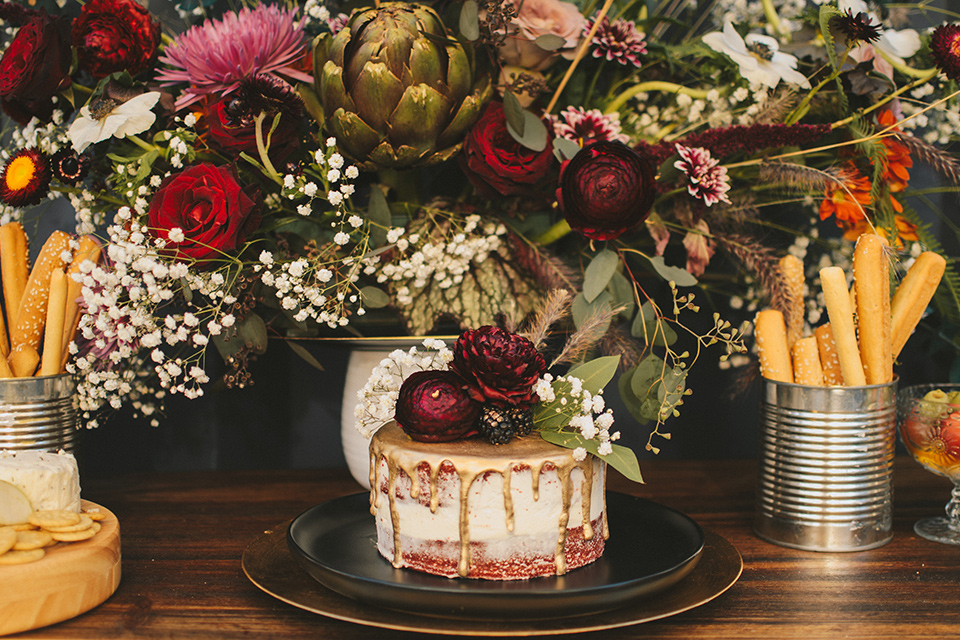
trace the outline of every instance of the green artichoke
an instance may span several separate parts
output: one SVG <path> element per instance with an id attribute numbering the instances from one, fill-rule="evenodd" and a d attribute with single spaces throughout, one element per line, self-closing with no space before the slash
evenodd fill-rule
<path id="1" fill-rule="evenodd" d="M 489 78 L 483 77 L 475 82 L 471 62 L 462 46 L 447 31 L 436 12 L 425 6 L 400 2 L 392 2 L 355 12 L 345 27 L 335 36 L 321 36 L 314 44 L 314 87 L 322 108 L 326 131 L 337 138 L 339 147 L 365 169 L 403 168 L 440 162 L 449 158 L 459 150 L 466 133 L 476 120 L 490 94 Z"/>

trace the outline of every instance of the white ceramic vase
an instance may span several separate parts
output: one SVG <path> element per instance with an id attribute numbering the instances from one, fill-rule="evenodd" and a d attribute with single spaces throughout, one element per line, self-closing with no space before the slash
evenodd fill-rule
<path id="1" fill-rule="evenodd" d="M 369 488 L 369 441 L 355 427 L 356 420 L 354 412 L 358 400 L 357 393 L 364 386 L 372 371 L 395 347 L 386 348 L 378 344 L 365 349 L 362 345 L 354 348 L 349 358 L 346 373 L 341 412 L 341 438 L 343 450 L 350 472 L 354 479 L 365 488 Z"/>

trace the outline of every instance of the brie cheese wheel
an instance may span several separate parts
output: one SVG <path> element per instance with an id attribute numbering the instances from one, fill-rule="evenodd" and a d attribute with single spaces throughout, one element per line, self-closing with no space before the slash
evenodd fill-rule
<path id="1" fill-rule="evenodd" d="M 18 487 L 27 497 L 35 510 L 52 510 L 61 509 L 76 512 L 80 511 L 80 488 L 78 466 L 75 458 L 72 454 L 61 451 L 57 453 L 51 452 L 24 450 L 0 450 L 0 479 Z"/>

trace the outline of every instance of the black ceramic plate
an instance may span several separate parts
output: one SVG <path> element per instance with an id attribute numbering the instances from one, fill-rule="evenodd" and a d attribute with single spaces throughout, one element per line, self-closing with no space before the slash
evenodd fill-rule
<path id="1" fill-rule="evenodd" d="M 612 492 L 606 496 L 611 535 L 600 560 L 562 576 L 516 581 L 495 581 L 445 578 L 394 567 L 377 551 L 374 519 L 369 512 L 368 493 L 350 495 L 315 506 L 294 519 L 287 532 L 288 545 L 295 559 L 321 584 L 341 594 L 366 603 L 426 615 L 482 618 L 489 616 L 518 619 L 553 618 L 612 610 L 636 599 L 662 591 L 679 581 L 693 569 L 703 550 L 704 537 L 701 528 L 686 515 L 647 500 Z"/>

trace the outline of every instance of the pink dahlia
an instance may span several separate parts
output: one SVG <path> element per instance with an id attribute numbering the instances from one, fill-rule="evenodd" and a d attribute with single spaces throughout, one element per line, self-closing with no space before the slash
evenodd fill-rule
<path id="1" fill-rule="evenodd" d="M 681 159 L 674 163 L 675 167 L 684 172 L 687 178 L 687 189 L 689 194 L 695 198 L 703 201 L 706 207 L 721 201 L 731 203 L 726 194 L 730 186 L 726 168 L 719 165 L 719 160 L 713 158 L 708 150 L 701 148 L 692 148 L 677 144 L 675 148 Z"/>
<path id="2" fill-rule="evenodd" d="M 182 34 L 166 47 L 158 60 L 174 68 L 162 70 L 157 77 L 165 86 L 185 82 L 190 85 L 177 100 L 175 108 L 180 109 L 212 93 L 228 94 L 237 89 L 242 79 L 261 74 L 312 83 L 312 78 L 293 67 L 306 51 L 301 21 L 295 21 L 296 9 L 289 10 L 273 5 L 260 5 L 253 9 L 244 8 L 237 12 L 226 13 L 220 20 L 212 20 L 193 27 Z"/>
<path id="3" fill-rule="evenodd" d="M 622 133 L 619 117 L 618 113 L 604 114 L 599 109 L 585 110 L 581 107 L 570 106 L 557 116 L 551 118 L 555 135 L 582 143 L 583 146 L 594 141 L 607 141 L 629 143 L 629 137 Z"/>
<path id="4" fill-rule="evenodd" d="M 632 65 L 638 68 L 641 66 L 640 55 L 647 53 L 644 33 L 637 31 L 635 23 L 621 18 L 616 19 L 611 23 L 605 15 L 592 39 L 593 49 L 593 57 L 599 58 L 603 57 L 609 61 L 615 61 L 623 65 Z M 590 19 L 584 28 L 585 36 L 592 29 L 595 19 Z"/>

